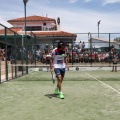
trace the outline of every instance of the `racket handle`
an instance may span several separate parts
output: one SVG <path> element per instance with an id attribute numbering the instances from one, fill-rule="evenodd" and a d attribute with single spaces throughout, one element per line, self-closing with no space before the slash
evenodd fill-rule
<path id="1" fill-rule="evenodd" d="M 52 73 L 53 84 L 55 84 L 55 75 Z"/>

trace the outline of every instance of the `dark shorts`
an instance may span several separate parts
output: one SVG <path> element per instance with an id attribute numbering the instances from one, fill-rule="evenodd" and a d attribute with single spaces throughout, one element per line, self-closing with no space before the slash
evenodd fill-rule
<path id="1" fill-rule="evenodd" d="M 56 76 L 60 75 L 64 77 L 65 72 L 65 68 L 54 68 L 54 69 Z"/>
<path id="2" fill-rule="evenodd" d="M 117 66 L 117 63 L 115 62 L 113 62 L 113 66 Z"/>

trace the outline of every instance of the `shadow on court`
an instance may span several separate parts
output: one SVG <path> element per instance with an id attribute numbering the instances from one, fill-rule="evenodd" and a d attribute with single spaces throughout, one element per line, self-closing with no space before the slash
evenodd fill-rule
<path id="1" fill-rule="evenodd" d="M 45 94 L 47 95 L 43 95 L 51 99 L 54 97 L 55 98 L 59 98 L 59 96 L 54 94 Z"/>

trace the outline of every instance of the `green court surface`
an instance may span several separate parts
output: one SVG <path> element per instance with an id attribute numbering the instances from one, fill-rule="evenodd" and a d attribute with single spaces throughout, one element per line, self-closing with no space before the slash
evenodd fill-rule
<path id="1" fill-rule="evenodd" d="M 63 83 L 63 91 L 65 98 L 66 99 L 59 99 L 59 97 L 53 94 L 57 83 L 53 84 L 52 81 L 50 72 L 44 72 L 40 71 L 31 73 L 22 77 L 5 82 L 1 84 L 0 85 L 0 120 L 119 120 L 120 118 L 120 71 L 116 72 L 112 72 L 103 70 L 98 70 L 94 71 L 66 71 L 66 74 Z"/>

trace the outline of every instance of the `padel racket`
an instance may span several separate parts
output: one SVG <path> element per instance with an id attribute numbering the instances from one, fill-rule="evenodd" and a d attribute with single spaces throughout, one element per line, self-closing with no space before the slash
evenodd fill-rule
<path id="1" fill-rule="evenodd" d="M 54 73 L 50 73 L 52 74 L 52 79 L 54 85 L 55 83 L 55 77 Z"/>

